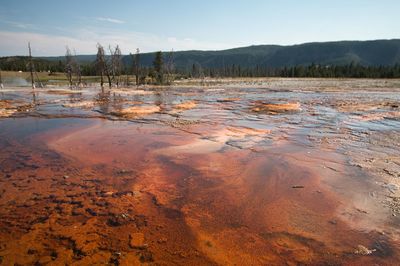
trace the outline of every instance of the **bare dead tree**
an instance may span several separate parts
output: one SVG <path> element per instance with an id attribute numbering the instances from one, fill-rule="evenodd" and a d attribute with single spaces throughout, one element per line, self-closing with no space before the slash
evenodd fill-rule
<path id="1" fill-rule="evenodd" d="M 76 86 L 74 87 L 80 87 L 82 83 L 81 72 L 81 70 L 79 62 L 78 62 L 75 49 L 73 50 L 74 52 L 73 54 L 68 46 L 66 46 L 66 50 L 65 59 L 66 62 L 65 67 L 65 74 L 68 80 L 70 88 L 74 85 Z M 75 75 L 75 79 L 74 81 L 74 77 Z"/>
<path id="2" fill-rule="evenodd" d="M 114 79 L 115 75 L 113 71 L 111 60 L 111 59 L 109 56 L 107 60 L 107 58 L 103 49 L 104 57 L 104 74 L 106 75 L 108 82 L 108 83 L 110 90 L 112 86 L 112 82 Z M 111 53 L 111 46 L 109 46 L 110 51 Z"/>
<path id="3" fill-rule="evenodd" d="M 120 78 L 122 67 L 122 55 L 121 50 L 119 46 L 120 45 L 117 45 L 114 51 L 113 56 L 113 65 L 115 70 L 114 70 L 116 78 L 116 84 L 118 88 L 120 82 Z"/>
<path id="4" fill-rule="evenodd" d="M 30 42 L 28 42 L 29 57 L 29 61 L 28 63 L 30 71 L 31 80 L 32 84 L 32 89 L 35 89 L 35 81 L 34 74 L 36 77 L 37 83 L 38 83 L 40 88 L 44 87 L 40 80 L 38 74 L 35 70 L 31 49 Z"/>
<path id="5" fill-rule="evenodd" d="M 172 49 L 170 53 L 168 53 L 166 63 L 164 66 L 165 66 L 166 78 L 167 79 L 166 82 L 167 84 L 171 84 L 173 80 L 174 64 L 174 60 L 173 55 L 174 57 L 174 52 Z"/>
<path id="6" fill-rule="evenodd" d="M 104 83 L 103 76 L 107 77 L 109 88 L 111 88 L 114 81 L 115 81 L 117 86 L 119 86 L 122 66 L 122 62 L 121 60 L 122 56 L 121 51 L 118 45 L 116 46 L 114 50 L 109 45 L 110 56 L 106 56 L 103 47 L 99 44 L 96 45 L 98 50 L 96 60 L 96 68 L 101 78 L 101 87 Z"/>
<path id="7" fill-rule="evenodd" d="M 111 81 L 113 81 L 115 80 L 115 76 L 114 59 L 114 52 L 110 44 L 108 48 L 109 50 L 110 56 L 107 61 L 106 59 L 106 65 L 107 63 L 109 73 L 111 77 Z M 110 86 L 111 88 L 111 85 Z"/>
<path id="8" fill-rule="evenodd" d="M 75 48 L 74 50 L 74 63 L 73 67 L 76 78 L 76 85 L 77 87 L 81 87 L 82 83 L 81 67 L 79 62 L 77 58 Z"/>
<path id="9" fill-rule="evenodd" d="M 117 87 L 119 86 L 119 82 L 121 70 L 121 64 L 122 66 L 121 59 L 122 55 L 119 46 L 117 45 L 113 51 L 110 45 L 109 47 L 110 55 L 111 55 L 110 64 L 110 70 L 113 82 L 114 80 L 115 82 Z"/>
<path id="10" fill-rule="evenodd" d="M 100 82 L 102 89 L 104 84 L 104 80 L 103 76 L 105 75 L 106 67 L 105 55 L 103 46 L 101 46 L 98 42 L 97 47 L 97 52 L 96 61 L 95 63 L 97 72 L 100 76 Z"/>
<path id="11" fill-rule="evenodd" d="M 133 61 L 134 63 L 134 68 L 136 84 L 137 88 L 140 84 L 140 73 L 141 69 L 140 64 L 140 51 L 137 47 L 135 57 Z"/>
<path id="12" fill-rule="evenodd" d="M 132 75 L 135 75 L 135 57 L 131 52 L 129 55 L 132 61 Z M 136 77 L 135 81 L 136 79 L 136 82 L 135 82 L 137 86 L 137 79 Z M 128 76 L 128 73 L 127 74 Z"/>
<path id="13" fill-rule="evenodd" d="M 28 42 L 29 58 L 29 66 L 31 79 L 32 89 L 35 89 L 35 85 L 34 76 L 33 71 L 34 73 L 34 68 L 32 56 L 30 42 Z"/>
<path id="14" fill-rule="evenodd" d="M 66 62 L 65 67 L 65 74 L 69 83 L 69 87 L 71 88 L 73 84 L 73 79 L 72 81 L 74 69 L 74 59 L 72 54 L 71 51 L 68 46 L 66 46 L 66 50 L 65 59 Z"/>
<path id="15" fill-rule="evenodd" d="M 112 81 L 113 79 L 109 63 L 108 63 L 106 59 L 105 64 L 105 72 L 104 72 L 107 78 L 109 87 L 111 90 L 112 85 Z"/>

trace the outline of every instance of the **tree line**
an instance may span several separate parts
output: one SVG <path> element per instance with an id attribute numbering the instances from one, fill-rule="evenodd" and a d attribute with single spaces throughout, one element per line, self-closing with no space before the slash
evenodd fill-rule
<path id="1" fill-rule="evenodd" d="M 111 87 L 112 85 L 119 86 L 122 82 L 129 83 L 129 79 L 126 75 L 133 75 L 136 85 L 148 83 L 157 84 L 168 84 L 172 83 L 174 78 L 180 77 L 187 78 L 226 77 L 299 77 L 332 78 L 400 78 L 400 64 L 388 66 L 365 66 L 361 64 L 353 63 L 342 65 L 322 65 L 318 64 L 302 65 L 286 67 L 270 67 L 257 65 L 253 67 L 243 67 L 239 64 L 233 64 L 229 66 L 219 67 L 203 67 L 199 64 L 195 63 L 190 66 L 184 67 L 176 67 L 174 63 L 174 55 L 173 51 L 168 53 L 156 52 L 151 66 L 142 66 L 140 62 L 140 51 L 138 48 L 134 54 L 130 53 L 129 57 L 132 63 L 128 62 L 122 54 L 119 46 L 105 48 L 98 43 L 96 58 L 93 62 L 80 62 L 77 57 L 75 51 L 73 53 L 67 46 L 64 60 L 51 61 L 41 58 L 31 58 L 27 56 L 4 57 L 0 58 L 0 69 L 11 71 L 30 71 L 31 64 L 34 64 L 35 70 L 40 72 L 45 71 L 52 73 L 63 72 L 66 76 L 70 86 L 79 86 L 82 82 L 82 76 L 99 76 L 101 85 L 106 84 Z"/>
<path id="2" fill-rule="evenodd" d="M 303 77 L 320 78 L 400 78 L 400 65 L 398 64 L 391 66 L 364 66 L 360 64 L 351 63 L 344 65 L 328 65 L 324 66 L 315 64 L 286 67 L 269 67 L 265 66 L 245 67 L 233 64 L 233 65 L 221 68 L 203 68 L 197 64 L 193 64 L 190 69 L 187 68 L 179 73 L 186 75 L 185 76 L 198 78 L 205 77 L 294 77 L 299 78 Z"/>

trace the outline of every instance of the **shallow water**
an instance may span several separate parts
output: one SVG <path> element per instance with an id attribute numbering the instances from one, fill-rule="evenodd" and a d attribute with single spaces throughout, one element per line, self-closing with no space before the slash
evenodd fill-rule
<path id="1" fill-rule="evenodd" d="M 400 119 L 396 114 L 400 97 L 399 92 L 337 91 L 282 90 L 271 88 L 181 88 L 101 91 L 97 88 L 73 91 L 55 88 L 32 91 L 20 88 L 4 90 L 0 99 L 10 101 L 12 106 L 25 106 L 8 118 L 0 118 L 1 173 L 0 216 L 0 256 L 4 264 L 66 263 L 71 264 L 117 263 L 130 265 L 141 262 L 190 265 L 202 264 L 245 265 L 316 264 L 369 264 L 391 265 L 399 263 L 399 221 L 396 210 L 382 202 L 397 197 L 396 180 L 383 174 L 387 170 L 397 174 L 396 148 L 399 144 Z M 252 107 L 260 101 L 271 103 L 300 102 L 301 111 L 273 114 L 252 111 Z M 133 106 L 159 106 L 159 112 L 127 115 L 120 111 Z M 384 166 L 367 163 L 373 157 L 374 161 L 389 160 Z M 368 255 L 359 252 L 359 244 L 371 251 Z M 194 101 L 187 109 L 178 104 Z"/>
<path id="2" fill-rule="evenodd" d="M 26 79 L 19 77 L 4 77 L 3 80 L 4 86 L 29 86 L 31 85 Z"/>

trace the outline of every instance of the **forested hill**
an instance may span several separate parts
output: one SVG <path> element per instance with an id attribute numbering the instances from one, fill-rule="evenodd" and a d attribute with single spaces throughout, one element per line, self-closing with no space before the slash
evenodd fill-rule
<path id="1" fill-rule="evenodd" d="M 179 70 L 189 69 L 194 65 L 209 69 L 230 67 L 233 65 L 243 68 L 275 68 L 297 66 L 307 66 L 313 64 L 326 66 L 335 65 L 347 65 L 351 63 L 366 66 L 391 66 L 396 64 L 400 64 L 400 39 L 394 39 L 392 40 L 356 41 L 322 42 L 323 43 L 308 43 L 297 45 L 284 46 L 274 45 L 260 45 L 217 51 L 178 51 L 173 54 L 175 68 Z M 140 55 L 141 66 L 150 67 L 154 58 L 154 53 L 144 53 Z M 93 47 L 94 55 L 78 55 L 77 60 L 84 64 L 88 64 L 94 61 L 96 57 L 95 52 L 97 48 Z M 64 56 L 58 57 L 41 57 L 36 59 L 43 63 L 47 61 L 58 62 L 60 65 L 64 60 Z M 129 51 L 121 50 L 125 55 L 122 60 L 128 67 L 132 65 L 132 58 L 128 55 Z M 6 69 L 6 62 L 18 61 L 18 57 L 0 58 L 0 62 Z M 165 51 L 163 56 L 166 57 L 168 51 Z"/>
<path id="2" fill-rule="evenodd" d="M 308 43 L 297 45 L 286 46 L 270 45 L 260 45 L 217 51 L 184 51 L 174 52 L 174 62 L 176 67 L 181 69 L 190 67 L 194 64 L 198 64 L 203 67 L 208 68 L 220 68 L 233 65 L 240 66 L 245 68 L 258 66 L 263 67 L 278 67 L 316 64 L 325 65 L 344 65 L 352 63 L 359 64 L 366 66 L 393 65 L 400 62 L 400 39 L 395 39 L 391 40 L 357 41 L 322 42 L 323 43 Z M 141 55 L 141 62 L 143 66 L 151 66 L 154 57 L 154 53 L 145 53 Z M 78 56 L 81 61 L 93 61 L 96 55 Z M 125 63 L 131 64 L 132 60 L 128 55 L 123 58 Z M 128 54 L 127 50 L 122 53 Z M 59 58 L 51 58 L 58 60 Z"/>
<path id="3" fill-rule="evenodd" d="M 314 64 L 327 65 L 344 65 L 352 63 L 366 66 L 393 65 L 400 62 L 400 39 L 394 40 L 358 41 L 325 42 L 323 43 L 309 43 L 289 46 L 263 45 L 245 47 L 219 51 L 190 51 L 174 52 L 174 59 L 175 65 L 179 68 L 191 67 L 194 63 L 206 68 L 220 68 L 233 65 L 240 66 L 245 68 L 258 66 L 263 67 L 285 67 Z M 153 60 L 154 54 L 142 54 L 142 63 L 149 66 Z M 126 62 L 130 62 L 130 58 L 126 57 Z"/>

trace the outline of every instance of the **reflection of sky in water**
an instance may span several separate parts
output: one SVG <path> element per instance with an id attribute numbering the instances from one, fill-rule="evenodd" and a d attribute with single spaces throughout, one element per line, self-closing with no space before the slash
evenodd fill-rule
<path id="1" fill-rule="evenodd" d="M 162 112 L 140 117 L 127 119 L 133 121 L 152 123 L 157 122 L 167 122 L 179 119 L 194 121 L 209 124 L 217 124 L 223 126 L 232 126 L 271 130 L 272 134 L 265 134 L 265 139 L 282 136 L 291 132 L 288 136 L 290 140 L 304 143 L 307 136 L 314 136 L 319 137 L 319 132 L 337 137 L 345 134 L 344 129 L 355 132 L 396 129 L 400 127 L 400 122 L 398 118 L 383 117 L 381 120 L 364 121 L 360 119 L 363 114 L 394 111 L 389 105 L 381 105 L 385 102 L 395 102 L 400 101 L 400 94 L 393 92 L 361 91 L 324 92 L 276 90 L 265 88 L 226 88 L 212 89 L 205 87 L 175 88 L 168 88 L 168 90 L 147 89 L 143 90 L 116 90 L 102 93 L 99 89 L 87 88 L 82 90 L 62 92 L 60 88 L 55 87 L 50 89 L 36 89 L 36 100 L 39 104 L 35 110 L 41 114 L 49 115 L 98 116 L 105 116 L 105 118 L 116 119 L 111 113 L 118 109 L 135 106 L 148 105 L 156 105 L 161 107 Z M 254 112 L 250 109 L 258 101 L 272 103 L 299 102 L 301 106 L 301 111 L 297 113 L 286 113 L 275 115 Z M 378 104 L 379 108 L 371 111 L 349 112 L 340 112 L 335 105 L 344 102 L 351 107 L 352 102 Z M 30 90 L 19 88 L 2 94 L 0 99 L 11 99 L 32 102 L 32 94 Z M 195 101 L 196 105 L 193 109 L 176 111 L 173 106 L 186 101 Z M 74 103 L 83 101 L 94 102 L 94 106 L 89 108 L 68 108 L 65 104 Z M 27 81 L 21 78 L 7 78 L 6 82 L 12 82 L 29 85 Z M 220 101 L 227 98 L 236 99 L 232 101 Z M 292 134 L 294 129 L 297 134 Z M 57 89 L 62 93 L 56 93 Z"/>

